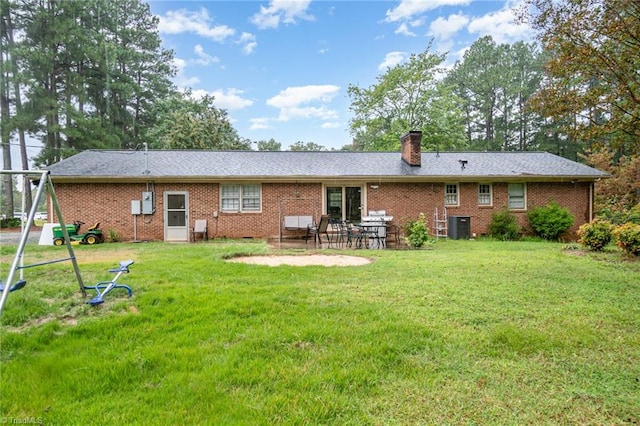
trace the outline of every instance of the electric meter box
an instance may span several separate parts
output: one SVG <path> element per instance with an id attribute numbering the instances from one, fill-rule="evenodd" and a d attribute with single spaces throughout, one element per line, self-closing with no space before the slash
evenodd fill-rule
<path id="1" fill-rule="evenodd" d="M 154 194 L 153 192 L 149 192 L 147 191 L 142 193 L 142 214 L 153 214 L 154 212 Z"/>
<path id="2" fill-rule="evenodd" d="M 140 200 L 132 200 L 131 203 L 131 214 L 134 215 L 140 215 L 141 213 L 141 204 Z"/>

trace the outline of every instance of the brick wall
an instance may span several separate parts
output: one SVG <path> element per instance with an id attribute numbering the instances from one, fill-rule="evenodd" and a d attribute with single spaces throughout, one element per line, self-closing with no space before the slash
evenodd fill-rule
<path id="1" fill-rule="evenodd" d="M 371 184 L 367 184 L 367 210 L 386 210 L 386 213 L 394 217 L 394 222 L 400 225 L 406 224 L 410 220 L 414 220 L 418 218 L 419 213 L 424 213 L 427 219 L 431 220 L 433 216 L 435 207 L 441 210 L 444 206 L 444 188 L 442 183 L 379 183 L 377 189 L 371 189 Z"/>
<path id="2" fill-rule="evenodd" d="M 112 229 L 123 241 L 134 240 L 134 219 L 136 223 L 136 239 L 141 240 L 164 240 L 164 193 L 168 191 L 187 191 L 189 200 L 188 221 L 190 227 L 198 219 L 207 219 L 208 235 L 215 238 L 257 238 L 278 236 L 281 210 L 283 215 L 311 215 L 316 217 L 321 214 L 321 184 L 262 184 L 262 212 L 252 213 L 223 213 L 220 208 L 219 193 L 219 185 L 215 183 L 156 184 L 147 188 L 147 184 L 137 183 L 116 184 L 108 183 L 85 183 L 81 184 L 55 183 L 55 190 L 66 224 L 79 219 L 88 226 L 100 221 L 100 227 L 107 236 Z M 155 213 L 151 215 L 140 215 L 136 217 L 131 214 L 131 200 L 141 200 L 143 191 L 151 190 L 155 192 Z M 215 211 L 219 213 L 217 218 L 213 216 Z M 53 216 L 53 223 L 58 220 Z"/>
<path id="3" fill-rule="evenodd" d="M 368 189 L 368 209 L 386 209 L 388 214 L 393 215 L 396 222 L 401 225 L 409 220 L 415 220 L 420 213 L 424 213 L 431 227 L 436 207 L 441 216 L 444 208 L 444 183 L 376 184 L 378 189 Z M 580 225 L 589 221 L 589 183 L 526 183 L 527 210 L 515 210 L 511 212 L 516 216 L 521 227 L 528 228 L 527 210 L 548 204 L 552 200 L 569 210 L 574 217 L 574 224 L 565 236 L 573 240 Z M 446 206 L 448 216 L 469 216 L 471 218 L 471 232 L 479 235 L 485 235 L 494 213 L 501 211 L 508 203 L 508 183 L 492 183 L 493 202 L 492 206 L 478 206 L 478 183 L 459 183 L 459 206 Z"/>
<path id="4" fill-rule="evenodd" d="M 317 218 L 322 212 L 322 183 L 262 183 L 262 211 L 258 213 L 222 213 L 220 207 L 218 183 L 157 183 L 149 188 L 143 183 L 127 183 L 123 184 L 105 183 L 80 184 L 56 183 L 55 190 L 65 221 L 70 224 L 75 220 L 81 220 L 89 226 L 96 222 L 101 222 L 101 228 L 107 236 L 112 229 L 124 241 L 132 241 L 135 219 L 137 240 L 164 240 L 164 192 L 169 191 L 185 191 L 189 193 L 188 223 L 191 227 L 196 219 L 208 219 L 208 236 L 216 238 L 253 238 L 274 237 L 279 235 L 281 215 L 311 215 Z M 444 208 L 444 183 L 400 183 L 368 182 L 363 193 L 365 210 L 386 210 L 400 226 L 423 213 L 432 224 L 435 208 L 441 213 Z M 569 209 L 575 218 L 575 222 L 567 237 L 574 238 L 578 227 L 589 220 L 589 183 L 527 183 L 527 208 L 545 205 L 552 199 Z M 501 210 L 507 203 L 507 183 L 493 183 L 493 207 L 477 207 L 477 183 L 459 183 L 460 206 L 447 208 L 448 215 L 471 216 L 471 232 L 480 235 L 485 234 L 493 213 Z M 143 191 L 155 190 L 155 213 L 151 215 L 141 215 L 136 218 L 131 214 L 131 200 L 141 200 Z M 522 227 L 527 225 L 526 211 L 513 211 Z M 214 218 L 214 211 L 219 212 L 218 218 Z"/>

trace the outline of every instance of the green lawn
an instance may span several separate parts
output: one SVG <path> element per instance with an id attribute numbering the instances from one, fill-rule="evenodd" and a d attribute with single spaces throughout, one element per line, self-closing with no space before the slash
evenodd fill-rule
<path id="1" fill-rule="evenodd" d="M 107 296 L 105 305 L 90 307 L 81 299 L 69 262 L 24 270 L 29 285 L 9 297 L 1 323 L 0 419 L 38 419 L 48 424 L 387 424 L 637 424 L 640 420 L 640 262 L 612 248 L 601 254 L 567 250 L 562 244 L 534 242 L 439 241 L 432 250 L 318 250 L 313 252 L 349 254 L 373 258 L 372 264 L 357 267 L 287 266 L 274 267 L 224 262 L 226 257 L 241 254 L 263 254 L 275 251 L 262 242 L 211 242 L 194 244 L 109 244 L 75 247 L 85 283 L 90 284 L 110 277 L 106 271 L 128 257 L 136 262 L 121 281 L 133 287 L 135 297 L 127 299 L 124 292 Z M 64 248 L 28 246 L 25 264 L 65 254 Z M 3 278 L 12 250 L 3 246 Z M 310 251 L 289 250 L 285 252 L 304 255 Z"/>

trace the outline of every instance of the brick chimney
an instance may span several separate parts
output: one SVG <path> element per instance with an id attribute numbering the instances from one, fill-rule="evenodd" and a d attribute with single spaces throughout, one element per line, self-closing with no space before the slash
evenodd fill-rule
<path id="1" fill-rule="evenodd" d="M 421 145 L 422 131 L 411 131 L 401 136 L 401 140 L 402 158 L 406 163 L 413 167 L 421 167 Z"/>

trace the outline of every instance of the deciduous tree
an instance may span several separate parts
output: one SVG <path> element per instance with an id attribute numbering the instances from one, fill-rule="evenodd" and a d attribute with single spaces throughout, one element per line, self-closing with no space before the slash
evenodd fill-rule
<path id="1" fill-rule="evenodd" d="M 423 131 L 422 143 L 424 147 L 434 149 L 447 149 L 464 147 L 465 143 L 461 112 L 456 106 L 460 104 L 448 85 L 440 85 L 438 77 L 443 70 L 440 67 L 446 57 L 442 54 L 430 53 L 428 48 L 423 53 L 412 55 L 406 63 L 396 65 L 377 78 L 377 84 L 365 89 L 352 84 L 347 89 L 352 102 L 350 108 L 354 115 L 350 123 L 350 129 L 354 139 L 353 148 L 361 150 L 396 150 L 400 148 L 400 136 L 408 131 L 415 130 Z"/>
<path id="2" fill-rule="evenodd" d="M 214 102 L 214 97 L 207 95 L 199 99 L 193 99 L 189 91 L 183 94 L 176 93 L 163 100 L 157 102 L 152 114 L 155 124 L 149 132 L 150 146 L 159 149 L 209 149 L 232 150 L 250 150 L 250 141 L 241 140 L 229 120 L 226 111 L 215 107 Z"/>
<path id="3" fill-rule="evenodd" d="M 544 114 L 559 123 L 567 136 L 588 153 L 587 162 L 612 174 L 613 178 L 597 184 L 596 211 L 620 214 L 638 208 L 640 197 L 640 92 L 640 3 L 636 0 L 564 0 L 558 1 L 528 0 L 529 10 L 528 16 L 550 58 L 546 66 L 547 77 L 542 88 L 535 98 L 535 107 Z"/>
<path id="4" fill-rule="evenodd" d="M 281 143 L 274 141 L 276 140 L 272 138 L 267 141 L 263 140 L 258 141 L 257 144 L 257 149 L 260 151 L 279 151 L 283 148 L 281 148 Z"/>
<path id="5" fill-rule="evenodd" d="M 531 24 L 538 32 L 543 46 L 550 54 L 546 67 L 548 76 L 541 91 L 536 95 L 536 108 L 563 125 L 563 130 L 578 143 L 586 147 L 609 146 L 623 155 L 640 155 L 640 35 L 640 3 L 636 0 L 564 0 L 560 1 L 528 0 L 530 8 L 529 17 Z"/>
<path id="6" fill-rule="evenodd" d="M 325 151 L 326 147 L 315 143 L 313 142 L 309 142 L 297 141 L 297 142 L 289 146 L 291 152 L 292 151 Z"/>

